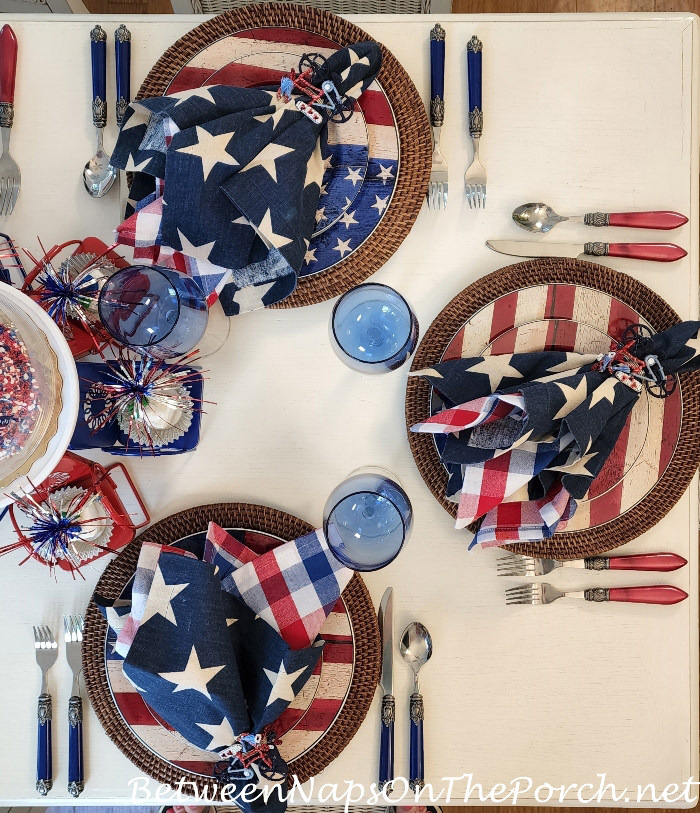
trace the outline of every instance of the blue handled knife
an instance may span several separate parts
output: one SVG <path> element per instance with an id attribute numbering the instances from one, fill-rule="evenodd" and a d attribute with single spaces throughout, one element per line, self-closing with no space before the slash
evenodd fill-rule
<path id="1" fill-rule="evenodd" d="M 395 699 L 393 693 L 393 659 L 394 645 L 393 622 L 393 587 L 388 587 L 381 600 L 378 616 L 382 645 L 382 670 L 380 683 L 383 693 L 381 705 L 381 725 L 379 775 L 379 781 L 378 786 L 380 790 L 388 783 L 393 782 L 394 776 L 394 739 Z"/>

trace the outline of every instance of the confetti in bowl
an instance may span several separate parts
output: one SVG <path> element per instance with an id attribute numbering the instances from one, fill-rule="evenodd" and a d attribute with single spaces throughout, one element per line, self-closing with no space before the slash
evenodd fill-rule
<path id="1" fill-rule="evenodd" d="M 57 326 L 45 312 L 25 294 L 3 283 L 0 287 L 0 506 L 10 502 L 9 493 L 30 488 L 29 479 L 36 486 L 49 475 L 66 450 L 77 419 L 78 397 L 78 380 L 74 361 L 66 341 Z"/>

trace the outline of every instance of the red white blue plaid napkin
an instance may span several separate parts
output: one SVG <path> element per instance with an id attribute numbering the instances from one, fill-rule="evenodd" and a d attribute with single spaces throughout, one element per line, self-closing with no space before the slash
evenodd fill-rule
<path id="1" fill-rule="evenodd" d="M 252 552 L 214 523 L 210 523 L 208 537 L 212 552 L 217 546 L 222 557 L 233 556 L 240 561 L 244 558 L 248 560 L 222 578 L 222 587 L 275 629 L 293 650 L 310 646 L 317 637 L 324 622 L 353 575 L 353 571 L 341 564 L 333 555 L 321 530 L 314 531 L 298 539 L 284 543 L 262 555 L 249 558 Z"/>

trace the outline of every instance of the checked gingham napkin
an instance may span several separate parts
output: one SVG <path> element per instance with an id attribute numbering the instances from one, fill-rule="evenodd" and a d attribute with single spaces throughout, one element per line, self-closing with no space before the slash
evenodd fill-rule
<path id="1" fill-rule="evenodd" d="M 473 544 L 486 546 L 549 539 L 562 521 L 569 520 L 611 453 L 644 386 L 654 383 L 650 369 L 662 370 L 666 376 L 700 368 L 698 322 L 685 322 L 653 336 L 641 336 L 633 330 L 622 343 L 612 342 L 610 354 L 592 355 L 554 351 L 506 354 L 449 360 L 413 374 L 423 377 L 441 397 L 446 408 L 410 429 L 415 432 L 435 434 L 440 457 L 448 472 L 447 497 L 458 503 L 456 527 L 461 528 L 478 522 Z"/>
<path id="2" fill-rule="evenodd" d="M 309 646 L 315 639 L 343 589 L 347 586 L 354 572 L 339 562 L 330 551 L 322 531 L 316 530 L 296 540 L 284 544 L 248 562 L 232 572 L 222 580 L 222 587 L 245 604 L 275 629 L 293 649 Z M 220 530 L 211 522 L 209 536 Z"/>
<path id="3" fill-rule="evenodd" d="M 218 298 L 228 316 L 265 306 L 285 298 L 294 290 L 314 229 L 324 169 L 323 148 L 329 111 L 315 105 L 316 121 L 306 116 L 297 106 L 296 101 L 310 101 L 310 97 L 297 92 L 290 97 L 278 97 L 277 88 L 245 88 L 214 85 L 132 103 L 126 113 L 110 163 L 134 174 L 125 221 L 117 229 L 117 242 L 133 247 L 136 261 L 146 264 L 158 264 L 188 273 L 200 283 L 210 305 Z M 338 50 L 312 75 L 312 84 L 319 87 L 324 79 L 332 81 L 341 96 L 356 99 L 371 83 L 381 67 L 381 49 L 369 40 Z"/>
<path id="4" fill-rule="evenodd" d="M 333 557 L 320 530 L 259 554 L 214 523 L 210 523 L 205 544 L 193 542 L 189 548 L 146 543 L 142 546 L 128 601 L 126 593 L 117 603 L 93 597 L 118 635 L 115 651 L 124 657 L 123 672 L 142 695 L 146 703 L 193 746 L 221 753 L 217 769 L 220 782 L 235 785 L 234 799 L 246 785 L 284 782 L 287 767 L 277 751 L 274 723 L 309 679 L 322 651 L 324 643 L 317 634 L 353 574 Z M 274 798 L 266 804 L 235 799 L 244 810 L 283 810 L 285 805 Z"/>

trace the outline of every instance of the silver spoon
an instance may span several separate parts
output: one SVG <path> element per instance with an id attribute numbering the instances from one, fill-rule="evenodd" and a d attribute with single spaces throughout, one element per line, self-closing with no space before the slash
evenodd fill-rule
<path id="1" fill-rule="evenodd" d="M 528 203 L 517 207 L 512 214 L 513 221 L 526 230 L 537 233 L 547 233 L 558 223 L 566 221 L 576 222 L 595 227 L 616 226 L 624 227 L 668 230 L 681 226 L 688 222 L 688 218 L 678 212 L 664 211 L 657 211 L 614 213 L 595 212 L 577 216 L 560 216 L 548 204 L 541 203 Z"/>
<path id="2" fill-rule="evenodd" d="M 403 658 L 411 667 L 414 677 L 414 690 L 410 699 L 410 760 L 409 787 L 414 790 L 424 787 L 424 769 L 423 724 L 424 714 L 423 699 L 419 689 L 419 672 L 423 665 L 431 658 L 433 650 L 432 638 L 426 627 L 418 622 L 413 622 L 406 627 L 400 642 L 400 650 Z"/>
<path id="3" fill-rule="evenodd" d="M 87 191 L 92 197 L 97 198 L 104 196 L 112 186 L 117 176 L 117 170 L 110 165 L 110 157 L 103 150 L 103 132 L 106 125 L 107 116 L 106 95 L 106 32 L 97 24 L 90 33 L 91 41 L 92 81 L 93 94 L 92 109 L 93 123 L 97 131 L 97 147 L 96 154 L 86 163 L 83 174 L 84 185 Z"/>
<path id="4" fill-rule="evenodd" d="M 97 150 L 95 155 L 86 163 L 83 173 L 84 186 L 89 194 L 94 198 L 99 198 L 105 195 L 111 188 L 119 172 L 110 163 L 110 157 L 103 150 L 103 129 L 97 127 Z"/>

